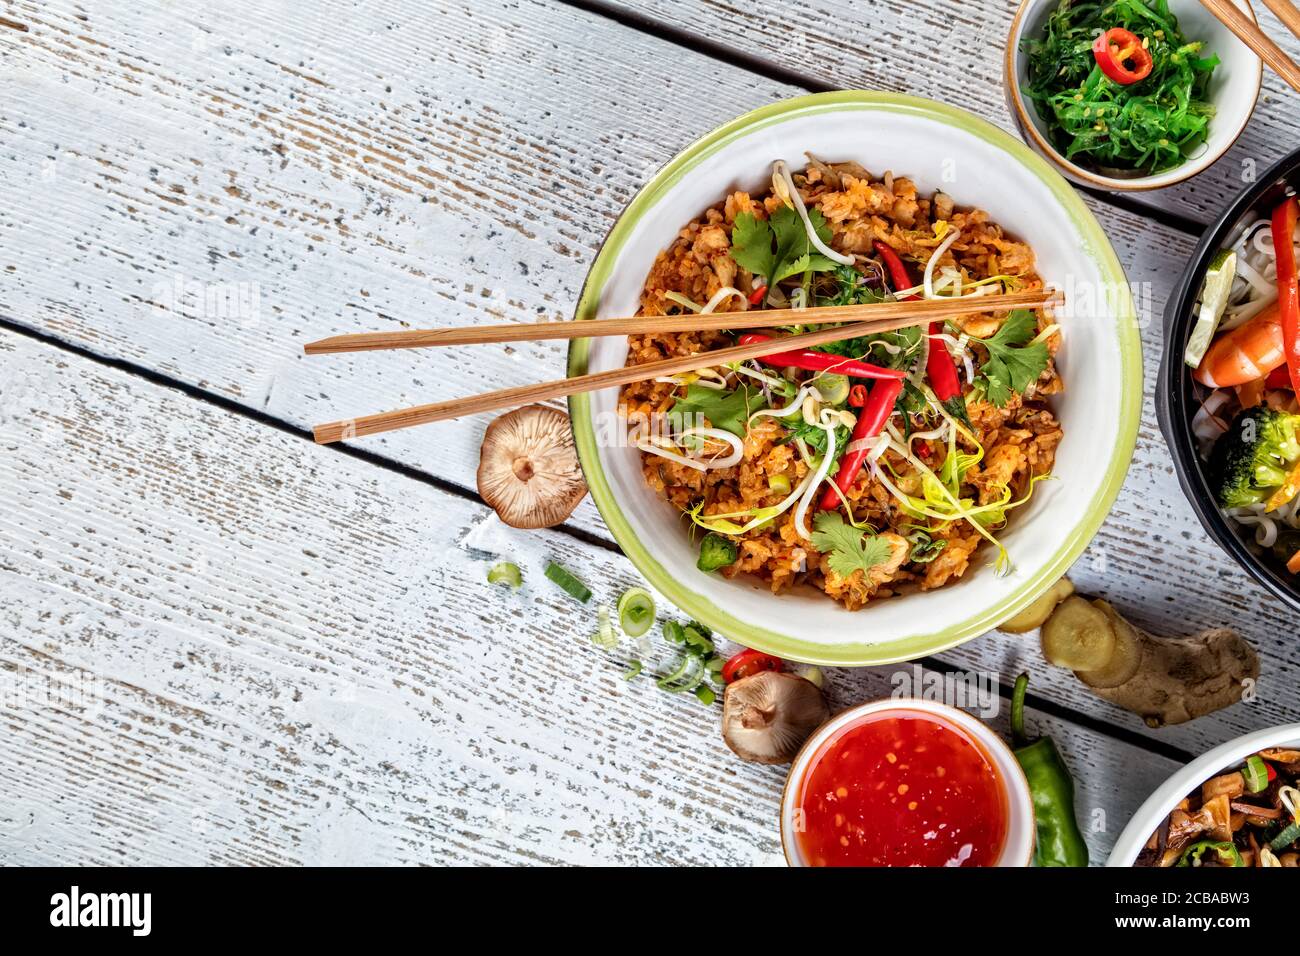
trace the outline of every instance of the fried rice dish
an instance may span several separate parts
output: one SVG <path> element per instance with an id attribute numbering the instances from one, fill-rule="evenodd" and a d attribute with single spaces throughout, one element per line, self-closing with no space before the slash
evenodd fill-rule
<path id="1" fill-rule="evenodd" d="M 1045 310 L 998 313 L 973 311 L 950 320 L 625 386 L 619 407 L 651 488 L 677 508 L 699 543 L 701 572 L 756 576 L 775 592 L 810 585 L 854 611 L 877 599 L 950 585 L 982 562 L 1005 572 L 1011 562 L 997 535 L 1052 469 L 1062 431 L 1047 402 L 1062 386 L 1053 360 L 1061 334 Z M 760 196 L 735 191 L 684 228 L 658 256 L 644 284 L 639 314 L 646 316 L 863 304 L 901 299 L 970 297 L 1042 289 L 1031 248 L 1007 235 L 979 209 L 958 207 L 944 192 L 922 197 L 912 180 L 887 172 L 875 177 L 855 162 L 826 163 L 811 157 L 802 173 L 774 163 L 771 189 Z M 628 366 L 806 331 L 798 323 L 749 332 L 690 332 L 631 336 Z"/>

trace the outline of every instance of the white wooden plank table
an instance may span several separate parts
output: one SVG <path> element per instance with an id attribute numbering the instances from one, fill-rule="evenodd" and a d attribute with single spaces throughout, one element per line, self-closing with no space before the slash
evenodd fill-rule
<path id="1" fill-rule="evenodd" d="M 303 341 L 352 329 L 567 317 L 600 240 L 635 190 L 676 150 L 724 120 L 771 100 L 833 85 L 905 90 L 963 105 L 1006 127 L 998 60 L 1012 5 L 991 0 L 886 7 L 821 0 L 777 31 L 768 2 L 325 1 L 313 15 L 249 0 L 186 4 L 15 0 L 0 14 L 0 359 L 3 623 L 0 646 L 0 863 L 779 863 L 774 820 L 783 772 L 738 763 L 720 743 L 715 711 L 619 680 L 620 664 L 588 645 L 591 615 L 548 587 L 487 593 L 482 577 L 493 547 L 581 567 L 607 600 L 638 579 L 587 502 L 563 528 L 508 540 L 472 491 L 483 417 L 321 449 L 305 438 L 312 422 L 555 376 L 564 368 L 557 344 L 302 359 Z M 1057 736 L 1078 773 L 1094 860 L 1100 860 L 1131 812 L 1182 759 L 1249 729 L 1298 718 L 1300 665 L 1291 618 L 1206 540 L 1182 497 L 1149 406 L 1129 480 L 1113 514 L 1071 576 L 1157 632 L 1235 623 L 1265 659 L 1258 702 L 1157 732 L 1042 663 L 1034 640 L 995 633 L 922 663 L 932 669 L 1035 674 L 1040 724 Z M 1149 390 L 1160 345 L 1159 313 L 1204 221 L 1225 199 L 1244 160 L 1262 165 L 1291 147 L 1288 95 L 1272 80 L 1242 144 L 1193 185 L 1135 200 L 1087 194 L 1139 291 Z M 895 667 L 830 673 L 837 705 L 887 694 Z M 918 17 L 961 35 L 961 55 L 940 59 L 905 41 Z"/>

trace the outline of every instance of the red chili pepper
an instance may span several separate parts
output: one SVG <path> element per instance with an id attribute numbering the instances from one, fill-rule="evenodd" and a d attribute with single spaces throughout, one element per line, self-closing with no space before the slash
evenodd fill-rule
<path id="1" fill-rule="evenodd" d="M 730 683 L 763 671 L 779 671 L 783 669 L 783 660 L 756 650 L 746 649 L 736 654 L 727 661 L 722 670 L 722 678 L 725 683 Z"/>
<path id="2" fill-rule="evenodd" d="M 1298 275 L 1293 237 L 1300 213 L 1300 205 L 1295 197 L 1289 197 L 1274 210 L 1271 220 L 1271 230 L 1274 246 L 1279 297 L 1279 315 L 1282 328 L 1284 349 L 1291 386 L 1296 393 L 1300 395 L 1300 279 Z"/>
<path id="3" fill-rule="evenodd" d="M 856 408 L 861 408 L 865 406 L 868 398 L 868 390 L 866 386 L 861 384 L 854 384 L 850 389 L 848 401 L 848 406 Z"/>
<path id="4" fill-rule="evenodd" d="M 866 405 L 858 417 L 852 432 L 851 443 L 878 436 L 893 410 L 894 404 L 902 391 L 903 383 L 897 379 L 886 379 L 873 385 Z M 836 507 L 842 494 L 851 486 L 869 453 L 869 447 L 853 451 L 846 451 L 841 458 L 839 468 L 834 481 L 836 487 L 828 487 L 821 498 L 820 505 L 821 510 L 830 510 Z"/>
<path id="5" fill-rule="evenodd" d="M 1096 62 L 1106 76 L 1120 85 L 1130 85 L 1146 78 L 1152 72 L 1153 58 L 1137 35 L 1123 28 L 1112 28 L 1097 37 L 1092 49 Z"/>
<path id="6" fill-rule="evenodd" d="M 942 321 L 931 322 L 927 334 L 932 337 L 929 345 L 926 370 L 937 399 L 950 414 L 969 426 L 969 422 L 956 365 L 944 344 L 932 338 L 943 333 L 944 325 Z M 902 260 L 892 248 L 882 241 L 876 239 L 872 245 L 885 264 L 896 290 L 912 287 L 912 281 Z M 905 297 L 907 301 L 920 299 L 916 294 Z"/>
<path id="7" fill-rule="evenodd" d="M 1269 389 L 1281 389 L 1294 390 L 1290 376 L 1290 372 L 1286 365 L 1282 365 L 1271 371 L 1265 380 L 1265 387 Z"/>
<path id="8" fill-rule="evenodd" d="M 756 306 L 762 302 L 768 291 L 768 285 L 765 284 L 758 287 L 752 292 L 748 298 L 749 305 Z"/>
<path id="9" fill-rule="evenodd" d="M 902 370 L 890 369 L 862 361 L 811 350 L 797 350 L 788 352 L 776 352 L 763 357 L 758 360 L 777 367 L 793 367 L 809 371 L 830 372 L 859 378 L 878 379 L 901 379 L 905 375 Z M 771 336 L 761 333 L 747 333 L 740 336 L 738 342 L 741 346 L 771 340 Z"/>
<path id="10" fill-rule="evenodd" d="M 1277 772 L 1271 764 L 1266 761 L 1265 762 L 1267 781 L 1271 782 L 1277 778 Z"/>

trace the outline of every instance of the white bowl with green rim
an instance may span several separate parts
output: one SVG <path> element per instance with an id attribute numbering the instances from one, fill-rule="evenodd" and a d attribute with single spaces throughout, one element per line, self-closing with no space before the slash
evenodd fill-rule
<path id="1" fill-rule="evenodd" d="M 812 587 L 773 595 L 761 581 L 743 574 L 731 580 L 696 570 L 697 551 L 681 515 L 644 483 L 638 450 L 627 446 L 617 414 L 617 389 L 574 396 L 569 402 L 576 443 L 591 494 L 614 538 L 645 577 L 681 610 L 738 643 L 789 659 L 825 664 L 872 665 L 913 659 L 946 649 L 985 633 L 1024 608 L 1067 570 L 1095 534 L 1121 487 L 1135 444 L 1143 390 L 1141 349 L 1128 280 L 1099 224 L 1064 179 L 1022 143 L 964 110 L 911 96 L 844 90 L 787 100 L 745 114 L 683 150 L 633 199 L 610 233 L 590 272 L 575 315 L 578 320 L 636 314 L 644 281 L 656 257 L 681 228 L 733 190 L 765 191 L 776 158 L 802 169 L 807 151 L 828 162 L 855 160 L 878 176 L 886 170 L 912 178 L 924 194 L 942 188 L 961 207 L 983 207 L 994 221 L 1034 249 L 1042 278 L 1066 292 L 1066 307 L 1058 314 L 1065 340 L 1057 359 L 1066 388 L 1052 403 L 1065 431 L 1052 481 L 1039 483 L 1029 504 L 1015 512 L 1000 537 L 1010 552 L 1014 570 L 1001 577 L 994 571 L 992 548 L 981 548 L 963 579 L 947 587 L 880 600 L 852 613 Z M 623 366 L 628 344 L 623 336 L 577 340 L 571 345 L 568 373 L 575 376 Z"/>

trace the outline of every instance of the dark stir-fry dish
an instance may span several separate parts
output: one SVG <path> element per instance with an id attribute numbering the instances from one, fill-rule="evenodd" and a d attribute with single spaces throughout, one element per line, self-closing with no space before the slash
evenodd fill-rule
<path id="1" fill-rule="evenodd" d="M 1249 756 L 1241 767 L 1208 780 L 1195 792 L 1180 802 L 1151 837 L 1134 865 L 1148 867 L 1300 867 L 1300 749 L 1268 749 Z"/>

